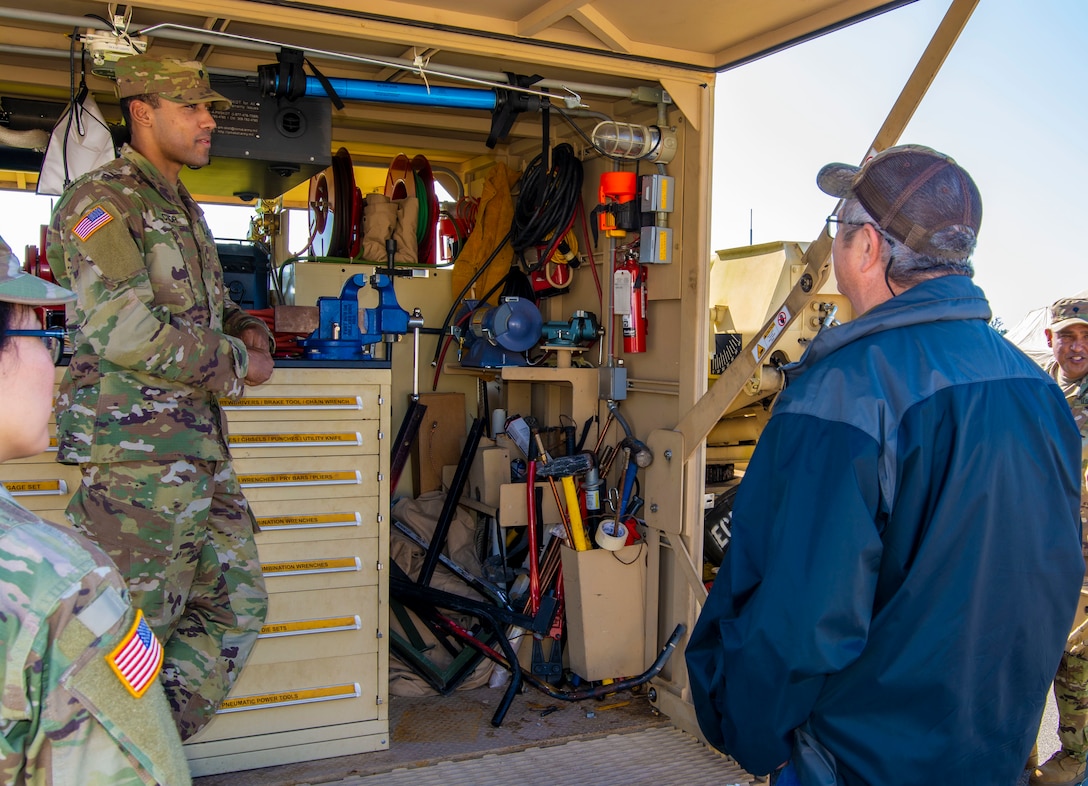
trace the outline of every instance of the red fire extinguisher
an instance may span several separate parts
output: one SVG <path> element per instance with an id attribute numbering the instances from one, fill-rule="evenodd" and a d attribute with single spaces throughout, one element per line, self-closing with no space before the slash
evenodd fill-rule
<path id="1" fill-rule="evenodd" d="M 632 281 L 629 313 L 622 314 L 623 349 L 626 354 L 645 353 L 648 328 L 647 313 L 647 266 L 640 264 L 632 258 L 627 258 L 620 267 L 629 272 Z"/>

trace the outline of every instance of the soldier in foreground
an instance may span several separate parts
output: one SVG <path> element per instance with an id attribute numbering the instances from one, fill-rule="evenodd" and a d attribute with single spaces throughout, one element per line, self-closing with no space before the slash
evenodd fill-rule
<path id="1" fill-rule="evenodd" d="M 76 292 L 77 300 L 68 317 L 74 332 L 74 353 L 57 400 L 58 462 L 79 464 L 83 478 L 66 511 L 71 522 L 108 552 L 127 580 L 135 603 L 164 644 L 163 682 L 183 740 L 192 736 L 211 719 L 248 658 L 266 614 L 267 599 L 254 539 L 256 524 L 231 464 L 220 397 L 239 397 L 245 386 L 265 383 L 273 369 L 271 336 L 264 323 L 229 303 L 214 242 L 201 210 L 179 179 L 181 168 L 207 165 L 215 123 L 208 106 L 229 107 L 229 101 L 212 89 L 201 64 L 136 55 L 117 61 L 116 75 L 122 113 L 132 136 L 119 158 L 73 182 L 56 206 L 48 235 L 48 260 L 59 281 Z"/>
<path id="2" fill-rule="evenodd" d="M 163 691 L 157 679 L 161 648 L 139 612 L 132 609 L 123 579 L 100 548 L 71 529 L 45 521 L 25 509 L 0 485 L 0 636 L 2 696 L 0 703 L 0 783 L 66 786 L 100 783 L 122 786 L 190 784 L 189 772 Z M 73 301 L 75 294 L 22 272 L 17 258 L 0 238 L 0 387 L 4 392 L 4 406 L 0 408 L 0 461 L 35 455 L 46 449 L 54 370 L 51 350 L 62 338 L 45 334 L 32 307 Z"/>
<path id="3" fill-rule="evenodd" d="M 1085 627 L 1075 628 L 1068 641 L 1054 680 L 1054 692 L 1058 713 L 1058 736 L 1062 747 L 1045 763 L 1036 769 L 1035 762 L 1029 758 L 1030 786 L 1074 786 L 1081 783 L 1088 774 L 1086 763 L 1088 751 L 1088 657 Z M 1088 346 L 1088 292 L 1060 300 L 1052 304 L 1046 337 L 1054 357 L 1045 369 L 1062 389 L 1080 431 L 1082 442 L 1081 467 L 1082 471 L 1081 506 L 1082 531 L 1088 510 L 1088 485 L 1084 485 L 1084 470 L 1088 468 Z"/>
<path id="4" fill-rule="evenodd" d="M 881 152 L 860 167 L 830 163 L 819 172 L 818 187 L 844 201 L 828 221 L 836 281 L 859 317 L 817 335 L 799 361 L 783 368 L 787 384 L 759 441 L 735 499 L 731 544 L 685 652 L 696 712 L 706 738 L 754 774 L 778 773 L 780 786 L 932 786 L 936 784 L 1014 784 L 1023 771 L 1073 616 L 1084 571 L 1080 547 L 1079 436 L 1061 391 L 1046 374 L 988 325 L 992 314 L 982 291 L 971 281 L 982 199 L 972 179 L 955 161 L 926 147 L 904 145 Z"/>

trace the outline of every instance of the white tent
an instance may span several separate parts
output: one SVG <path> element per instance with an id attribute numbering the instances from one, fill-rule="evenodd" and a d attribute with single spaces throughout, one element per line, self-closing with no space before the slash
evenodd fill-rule
<path id="1" fill-rule="evenodd" d="M 1005 337 L 1030 357 L 1043 365 L 1052 357 L 1050 349 L 1047 344 L 1045 330 L 1048 321 L 1049 307 L 1041 307 L 1031 311 L 1018 323 L 1006 332 Z"/>

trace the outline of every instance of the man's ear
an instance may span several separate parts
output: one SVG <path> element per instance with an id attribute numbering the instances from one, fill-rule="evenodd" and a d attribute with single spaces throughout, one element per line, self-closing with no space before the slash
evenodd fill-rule
<path id="1" fill-rule="evenodd" d="M 878 230 L 871 224 L 867 224 L 861 225 L 852 242 L 856 245 L 860 260 L 860 272 L 869 272 L 874 268 L 878 269 L 881 277 L 885 274 L 880 252 L 880 245 L 883 240 Z"/>
<path id="2" fill-rule="evenodd" d="M 144 101 L 137 100 L 132 102 L 129 107 L 129 114 L 134 126 L 148 127 L 151 125 L 152 115 L 151 111 L 152 107 Z"/>
<path id="3" fill-rule="evenodd" d="M 1046 338 L 1048 347 L 1053 348 L 1053 334 L 1050 328 L 1045 328 L 1044 331 Z"/>

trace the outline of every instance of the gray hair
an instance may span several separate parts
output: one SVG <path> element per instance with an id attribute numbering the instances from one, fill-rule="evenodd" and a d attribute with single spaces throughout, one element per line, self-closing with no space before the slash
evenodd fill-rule
<path id="1" fill-rule="evenodd" d="M 856 199 L 847 199 L 841 211 L 841 217 L 851 224 L 871 224 L 881 235 L 885 241 L 881 246 L 881 255 L 888 279 L 901 287 L 908 288 L 928 279 L 948 275 L 961 275 L 972 277 L 974 272 L 970 254 L 974 250 L 976 239 L 974 231 L 967 227 L 952 226 L 934 234 L 930 243 L 939 249 L 966 254 L 963 259 L 949 259 L 918 253 L 892 237 L 876 223 L 872 217 Z M 859 227 L 850 225 L 847 241 Z"/>

